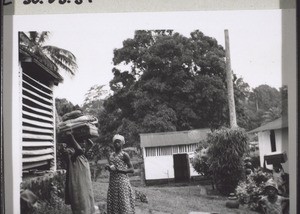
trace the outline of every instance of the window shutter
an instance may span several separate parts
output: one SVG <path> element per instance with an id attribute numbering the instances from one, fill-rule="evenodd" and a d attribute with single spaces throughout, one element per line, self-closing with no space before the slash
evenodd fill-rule
<path id="1" fill-rule="evenodd" d="M 53 92 L 52 88 L 40 82 L 30 75 L 23 72 L 22 75 L 22 153 L 23 171 L 26 170 L 38 169 L 49 170 L 53 167 L 55 159 L 55 154 L 54 135 L 55 137 L 53 106 Z"/>

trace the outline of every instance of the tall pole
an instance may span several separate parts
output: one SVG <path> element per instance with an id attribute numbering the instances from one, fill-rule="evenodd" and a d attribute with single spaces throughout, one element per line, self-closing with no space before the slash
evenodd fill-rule
<path id="1" fill-rule="evenodd" d="M 225 47 L 226 65 L 226 73 L 228 97 L 229 110 L 230 122 L 230 127 L 233 128 L 238 127 L 237 124 L 235 106 L 234 95 L 233 82 L 231 66 L 230 53 L 229 40 L 229 36 L 227 28 L 225 31 Z"/>

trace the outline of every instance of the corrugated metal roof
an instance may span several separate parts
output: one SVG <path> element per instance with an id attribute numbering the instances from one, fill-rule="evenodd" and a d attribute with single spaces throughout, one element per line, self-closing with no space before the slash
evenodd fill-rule
<path id="1" fill-rule="evenodd" d="M 270 130 L 274 130 L 278 129 L 287 128 L 288 126 L 288 122 L 287 118 L 283 117 L 285 118 L 280 117 L 282 118 L 279 118 L 273 121 L 259 127 L 255 129 L 248 132 L 249 133 L 253 133 L 263 131 Z"/>
<path id="2" fill-rule="evenodd" d="M 200 129 L 183 131 L 173 132 L 150 133 L 146 133 L 140 134 L 141 143 L 141 147 L 154 147 L 160 146 L 181 145 L 185 145 L 197 143 L 202 140 L 206 139 L 207 135 L 207 134 L 211 132 L 210 129 L 206 128 L 208 129 Z"/>

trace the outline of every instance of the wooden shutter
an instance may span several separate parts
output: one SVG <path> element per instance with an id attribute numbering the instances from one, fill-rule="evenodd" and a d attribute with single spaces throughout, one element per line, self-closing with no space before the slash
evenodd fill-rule
<path id="1" fill-rule="evenodd" d="M 23 170 L 38 169 L 49 170 L 54 163 L 55 158 L 54 133 L 53 94 L 52 88 L 40 82 L 27 74 L 23 72 L 22 77 L 22 154 Z"/>

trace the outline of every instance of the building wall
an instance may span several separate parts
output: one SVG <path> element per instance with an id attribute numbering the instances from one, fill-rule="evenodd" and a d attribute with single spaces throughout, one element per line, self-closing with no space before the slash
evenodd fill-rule
<path id="1" fill-rule="evenodd" d="M 145 176 L 146 180 L 165 179 L 174 178 L 173 158 L 172 154 L 168 156 L 162 156 L 146 157 L 144 160 L 145 172 Z"/>
<path id="2" fill-rule="evenodd" d="M 16 52 L 12 52 L 17 49 L 17 45 L 15 42 L 12 49 L 13 41 L 17 41 L 17 34 L 12 34 L 13 30 L 9 28 L 14 25 L 12 25 L 12 18 L 5 17 L 5 21 L 11 24 L 7 24 L 6 27 L 8 26 L 3 37 L 4 50 L 6 50 L 6 53 L 3 57 L 3 61 L 12 63 L 4 63 L 3 66 L 3 87 L 3 135 L 4 160 L 4 179 L 5 213 L 10 214 L 16 214 L 20 213 L 20 187 L 22 171 L 22 150 L 21 143 L 22 139 L 21 132 L 21 117 L 22 117 L 20 109 L 21 103 L 20 97 L 21 92 L 20 81 L 20 66 L 17 61 L 11 58 L 17 59 Z"/>
<path id="3" fill-rule="evenodd" d="M 258 133 L 259 147 L 260 159 L 261 167 L 263 167 L 264 161 L 264 155 L 272 153 L 271 152 L 270 132 L 270 130 L 261 132 Z M 281 129 L 275 130 L 276 151 L 277 152 L 283 152 L 285 151 L 288 155 L 288 130 L 287 128 L 285 129 Z M 284 168 L 285 172 L 288 172 L 288 160 L 286 163 L 282 164 L 283 168 Z M 272 165 L 266 165 L 266 166 L 268 169 L 272 169 Z"/>
<path id="4" fill-rule="evenodd" d="M 147 180 L 168 179 L 174 179 L 174 170 L 173 155 L 158 156 L 154 156 L 146 157 L 144 154 L 144 159 L 145 179 Z M 194 169 L 191 164 L 191 160 L 190 163 L 190 176 L 195 176 L 199 175 Z M 193 156 L 193 152 L 191 152 L 187 154 L 189 154 L 189 157 L 190 161 Z M 145 148 L 143 148 L 143 151 L 145 151 Z"/>
<path id="5" fill-rule="evenodd" d="M 286 129 L 282 129 L 282 134 L 281 138 L 282 144 L 282 151 L 285 151 L 288 156 L 289 152 L 289 143 L 288 132 L 288 128 L 284 128 Z M 287 162 L 283 164 L 282 165 L 285 172 L 289 172 L 289 159 L 287 159 Z"/>

